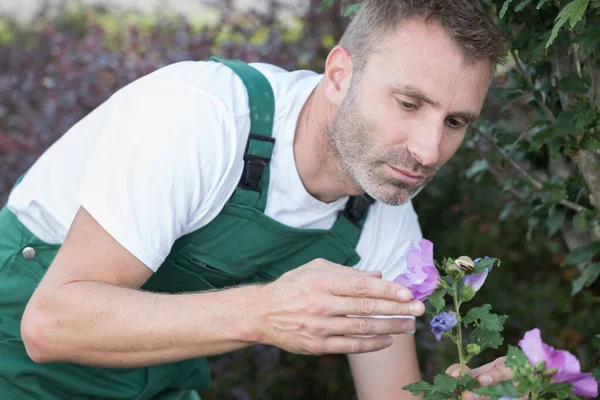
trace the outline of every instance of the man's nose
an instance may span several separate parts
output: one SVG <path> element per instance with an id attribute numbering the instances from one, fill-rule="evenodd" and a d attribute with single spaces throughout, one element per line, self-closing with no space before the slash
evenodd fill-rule
<path id="1" fill-rule="evenodd" d="M 411 135 L 408 146 L 408 150 L 415 159 L 425 166 L 434 166 L 438 164 L 439 160 L 441 143 L 444 132 L 444 124 L 437 121 L 433 122 L 420 124 L 417 129 Z"/>

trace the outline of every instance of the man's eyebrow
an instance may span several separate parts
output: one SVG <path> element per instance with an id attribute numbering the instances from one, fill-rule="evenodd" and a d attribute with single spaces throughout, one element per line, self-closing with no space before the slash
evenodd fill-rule
<path id="1" fill-rule="evenodd" d="M 414 98 L 422 101 L 436 108 L 442 107 L 439 103 L 432 100 L 425 94 L 419 89 L 413 86 L 409 85 L 396 85 L 393 89 L 394 91 Z M 479 115 L 471 112 L 456 112 L 451 114 L 452 116 L 457 117 L 463 118 L 469 122 L 467 123 L 472 123 L 478 120 Z"/>
<path id="2" fill-rule="evenodd" d="M 415 87 L 410 85 L 394 85 L 394 91 L 420 100 L 436 108 L 441 107 L 439 103 L 432 100 L 426 95 L 422 91 Z"/>

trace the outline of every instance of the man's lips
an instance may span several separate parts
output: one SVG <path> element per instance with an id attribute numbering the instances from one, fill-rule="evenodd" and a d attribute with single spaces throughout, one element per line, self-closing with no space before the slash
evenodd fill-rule
<path id="1" fill-rule="evenodd" d="M 402 170 L 389 165 L 391 170 L 398 179 L 406 183 L 413 185 L 417 185 L 421 183 L 425 180 L 425 176 L 419 175 L 414 174 L 408 171 Z"/>

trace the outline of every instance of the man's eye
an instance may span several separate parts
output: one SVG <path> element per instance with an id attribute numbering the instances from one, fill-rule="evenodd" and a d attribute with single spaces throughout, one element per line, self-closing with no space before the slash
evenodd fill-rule
<path id="1" fill-rule="evenodd" d="M 409 102 L 401 100 L 397 100 L 398 104 L 404 109 L 410 111 L 415 110 L 419 107 L 416 104 Z"/>
<path id="2" fill-rule="evenodd" d="M 460 120 L 456 118 L 448 118 L 446 123 L 447 123 L 448 126 L 453 129 L 457 129 L 462 128 L 465 124 Z"/>

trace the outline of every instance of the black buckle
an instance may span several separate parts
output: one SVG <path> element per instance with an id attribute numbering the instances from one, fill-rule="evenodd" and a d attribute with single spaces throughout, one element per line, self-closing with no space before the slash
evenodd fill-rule
<path id="1" fill-rule="evenodd" d="M 361 222 L 365 214 L 369 208 L 375 201 L 371 196 L 366 194 L 359 196 L 351 196 L 348 201 L 345 208 L 341 213 L 349 220 L 358 227 L 361 228 L 362 227 Z"/>
<path id="2" fill-rule="evenodd" d="M 271 159 L 257 156 L 249 155 L 248 151 L 251 139 L 266 141 L 273 143 L 276 140 L 272 137 L 254 134 L 250 134 L 246 146 L 244 158 L 244 166 L 238 186 L 245 189 L 260 191 L 260 184 L 264 170 Z"/>
<path id="3" fill-rule="evenodd" d="M 268 162 L 267 160 L 257 157 L 245 157 L 245 162 L 241 178 L 238 186 L 247 189 L 256 190 L 260 190 L 260 184 L 264 170 Z"/>

